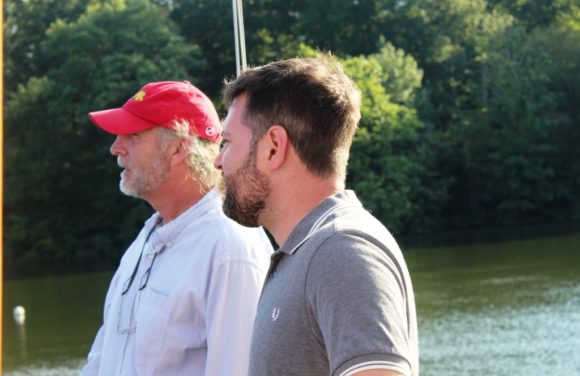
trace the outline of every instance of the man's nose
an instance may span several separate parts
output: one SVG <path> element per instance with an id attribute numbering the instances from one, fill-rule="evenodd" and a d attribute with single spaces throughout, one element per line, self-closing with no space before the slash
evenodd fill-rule
<path id="1" fill-rule="evenodd" d="M 113 143 L 110 148 L 110 152 L 111 154 L 116 156 L 125 154 L 125 149 L 123 145 L 122 136 L 118 135 Z"/>
<path id="2" fill-rule="evenodd" d="M 216 157 L 214 161 L 214 167 L 219 170 L 222 170 L 222 151 L 220 151 Z"/>

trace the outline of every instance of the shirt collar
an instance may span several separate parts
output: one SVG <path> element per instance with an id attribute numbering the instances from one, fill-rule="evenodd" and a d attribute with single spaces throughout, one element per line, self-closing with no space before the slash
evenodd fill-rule
<path id="1" fill-rule="evenodd" d="M 169 248 L 173 245 L 172 241 L 177 238 L 186 226 L 195 221 L 211 210 L 220 210 L 222 203 L 221 194 L 217 188 L 213 188 L 197 202 L 173 220 L 154 230 L 151 236 L 150 242 L 154 250 L 158 250 L 164 247 Z M 146 221 L 145 226 L 147 234 L 160 220 L 160 214 L 157 212 Z"/>
<path id="2" fill-rule="evenodd" d="M 362 205 L 352 190 L 344 190 L 327 197 L 316 207 L 302 219 L 292 231 L 287 240 L 277 251 L 290 255 L 294 254 L 299 247 L 308 237 L 311 230 L 315 225 L 322 225 L 335 217 L 338 210 L 344 207 L 361 207 Z M 321 223 L 316 223 L 319 219 L 324 219 Z M 327 215 L 327 218 L 321 218 Z"/>

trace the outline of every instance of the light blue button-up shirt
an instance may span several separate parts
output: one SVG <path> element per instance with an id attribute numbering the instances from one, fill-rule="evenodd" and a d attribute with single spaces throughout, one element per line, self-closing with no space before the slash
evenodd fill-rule
<path id="1" fill-rule="evenodd" d="M 151 231 L 159 220 L 158 212 L 149 218 L 137 238 L 125 253 L 110 285 L 105 302 L 104 323 L 98 332 L 85 366 L 81 372 L 81 376 L 96 375 L 108 376 L 117 375 L 189 375 L 245 375 L 248 367 L 249 347 L 257 303 L 268 266 L 272 248 L 263 230 L 245 228 L 227 218 L 222 212 L 220 195 L 217 190 L 212 190 L 197 203 L 173 221 Z M 137 272 L 127 294 L 121 294 L 137 264 Z M 149 268 L 149 279 L 145 276 Z"/>

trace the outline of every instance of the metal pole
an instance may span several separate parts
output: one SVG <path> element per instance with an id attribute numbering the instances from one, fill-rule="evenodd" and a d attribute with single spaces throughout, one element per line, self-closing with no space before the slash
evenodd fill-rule
<path id="1" fill-rule="evenodd" d="M 242 0 L 238 0 L 237 5 L 238 3 L 238 24 L 239 28 L 240 48 L 240 66 L 242 72 L 247 66 L 246 59 L 246 53 L 245 34 L 243 10 Z"/>
<path id="2" fill-rule="evenodd" d="M 243 13 L 242 0 L 232 0 L 233 21 L 234 27 L 235 48 L 236 68 L 236 75 L 239 76 L 241 72 L 245 69 L 246 65 L 246 56 L 245 39 L 243 17 Z"/>

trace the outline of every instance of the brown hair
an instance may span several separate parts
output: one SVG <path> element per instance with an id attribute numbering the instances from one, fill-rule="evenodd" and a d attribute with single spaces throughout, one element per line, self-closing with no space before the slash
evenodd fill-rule
<path id="1" fill-rule="evenodd" d="M 252 148 L 273 124 L 284 126 L 299 157 L 309 170 L 323 177 L 335 175 L 345 178 L 350 145 L 360 117 L 360 93 L 351 79 L 346 76 L 340 63 L 329 55 L 321 54 L 316 58 L 296 58 L 278 61 L 262 66 L 246 70 L 236 79 L 226 84 L 224 91 L 224 101 L 228 108 L 236 97 L 243 94 L 247 95 L 247 107 L 242 119 L 244 123 L 252 128 Z"/>

